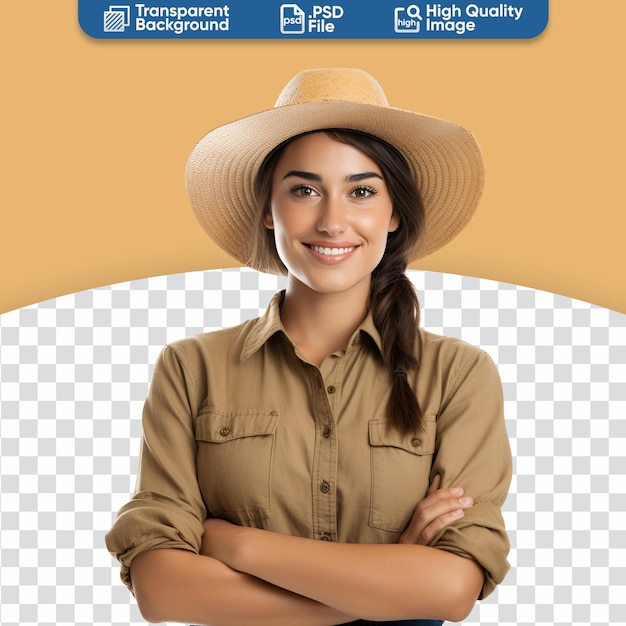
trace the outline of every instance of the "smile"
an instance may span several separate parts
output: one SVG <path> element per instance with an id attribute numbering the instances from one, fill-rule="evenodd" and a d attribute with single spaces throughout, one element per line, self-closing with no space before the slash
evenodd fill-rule
<path id="1" fill-rule="evenodd" d="M 311 249 L 316 252 L 328 256 L 335 256 L 348 253 L 354 251 L 354 246 L 352 247 L 338 248 L 322 247 L 314 245 L 310 245 Z"/>

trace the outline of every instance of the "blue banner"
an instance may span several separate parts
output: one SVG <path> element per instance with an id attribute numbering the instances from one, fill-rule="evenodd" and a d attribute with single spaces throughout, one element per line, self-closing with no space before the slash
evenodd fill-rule
<path id="1" fill-rule="evenodd" d="M 276 0 L 232 0 L 222 3 L 208 3 L 204 0 L 148 0 L 126 4 L 109 0 L 78 0 L 78 20 L 84 32 L 93 38 L 124 39 L 410 39 L 523 39 L 537 37 L 545 28 L 548 21 L 548 0 L 524 0 L 509 3 L 486 0 L 475 2 L 435 2 L 388 0 L 364 2 L 360 0 L 337 0 L 328 4 L 314 4 L 309 1 L 283 2 Z"/>

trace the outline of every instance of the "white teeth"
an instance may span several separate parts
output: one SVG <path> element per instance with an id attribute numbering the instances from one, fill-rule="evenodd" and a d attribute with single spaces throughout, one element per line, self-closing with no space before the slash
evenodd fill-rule
<path id="1" fill-rule="evenodd" d="M 311 245 L 311 247 L 315 252 L 326 255 L 330 256 L 334 256 L 351 252 L 355 247 L 341 248 L 336 248 L 322 247 L 314 245 Z"/>

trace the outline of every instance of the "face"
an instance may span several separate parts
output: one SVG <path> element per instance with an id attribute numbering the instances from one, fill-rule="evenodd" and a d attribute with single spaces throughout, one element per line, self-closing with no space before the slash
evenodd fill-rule
<path id="1" fill-rule="evenodd" d="M 381 170 L 374 161 L 352 146 L 336 141 L 324 133 L 313 133 L 294 140 L 286 147 L 277 163 L 272 180 L 271 206 L 264 220 L 265 226 L 274 230 L 277 251 L 289 273 L 289 281 L 295 280 L 315 292 L 326 293 L 351 292 L 368 296 L 372 272 L 380 261 L 385 250 L 388 233 L 397 229 L 398 221 L 392 210 L 392 202 Z"/>

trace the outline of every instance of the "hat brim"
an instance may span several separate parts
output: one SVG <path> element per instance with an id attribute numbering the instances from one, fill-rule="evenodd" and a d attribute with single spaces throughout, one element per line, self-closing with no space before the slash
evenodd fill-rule
<path id="1" fill-rule="evenodd" d="M 451 241 L 467 224 L 476 210 L 484 185 L 484 163 L 480 147 L 471 133 L 459 125 L 430 116 L 395 108 L 339 101 L 324 101 L 290 105 L 267 110 L 227 124 L 210 132 L 197 143 L 190 156 L 186 172 L 187 189 L 192 208 L 202 227 L 221 248 L 245 266 L 249 263 L 251 243 L 258 235 L 254 231 L 256 208 L 253 184 L 262 161 L 279 144 L 299 134 L 327 128 L 353 129 L 379 137 L 394 146 L 405 156 L 415 175 L 425 208 L 425 228 L 420 244 L 410 255 L 410 261 L 429 255 Z"/>

